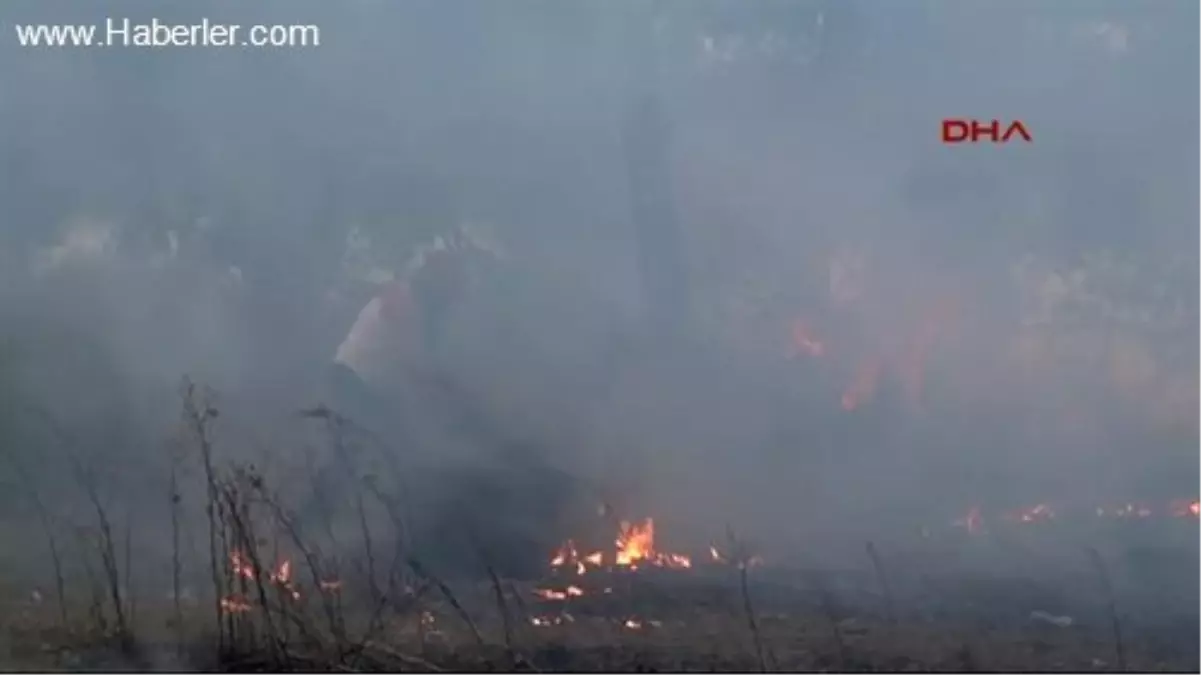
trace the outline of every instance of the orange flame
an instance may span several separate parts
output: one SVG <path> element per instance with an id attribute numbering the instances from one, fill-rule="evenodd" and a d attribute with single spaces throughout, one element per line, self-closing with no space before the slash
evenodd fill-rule
<path id="1" fill-rule="evenodd" d="M 679 569 L 692 567 L 691 558 L 687 556 L 673 553 L 660 553 L 655 550 L 654 536 L 655 536 L 654 522 L 652 518 L 647 518 L 641 524 L 622 521 L 620 525 L 620 533 L 616 541 L 616 565 L 636 569 L 639 563 L 644 562 L 657 566 Z"/>
<path id="2" fill-rule="evenodd" d="M 615 566 L 637 569 L 640 564 L 676 569 L 688 568 L 692 566 L 691 557 L 675 553 L 661 553 L 655 550 L 653 519 L 648 518 L 640 523 L 620 522 L 618 535 L 615 541 L 615 552 L 612 559 Z M 590 567 L 602 567 L 606 558 L 603 552 L 597 551 L 581 555 L 573 540 L 567 540 L 551 557 L 550 566 L 554 568 L 564 568 L 574 569 L 575 574 L 583 576 Z"/>
<path id="3" fill-rule="evenodd" d="M 292 571 L 291 562 L 285 559 L 278 564 L 276 568 L 269 573 L 268 580 L 273 584 L 278 586 L 289 594 L 293 600 L 299 600 L 301 596 L 291 583 Z M 254 566 L 242 552 L 235 550 L 230 552 L 230 569 L 234 575 L 250 580 L 258 579 L 258 573 Z"/>
<path id="4" fill-rule="evenodd" d="M 586 561 L 599 560 L 600 553 L 590 554 L 581 558 L 573 541 L 568 539 L 555 553 L 550 562 L 551 567 L 574 566 L 576 574 L 581 575 L 585 574 L 587 570 L 585 563 Z"/>
<path id="5" fill-rule="evenodd" d="M 640 525 L 622 521 L 620 527 L 620 533 L 615 543 L 616 547 L 616 565 L 621 566 L 635 566 L 636 563 L 653 555 L 654 537 L 654 520 L 649 518 Z"/>

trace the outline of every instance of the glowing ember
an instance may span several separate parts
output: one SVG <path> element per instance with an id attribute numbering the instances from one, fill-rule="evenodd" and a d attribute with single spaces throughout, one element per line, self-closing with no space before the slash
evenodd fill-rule
<path id="1" fill-rule="evenodd" d="M 803 354 L 815 358 L 822 357 L 825 352 L 824 344 L 813 336 L 806 322 L 800 319 L 794 319 L 791 324 L 791 342 L 788 352 L 788 358 L 795 358 Z"/>
<path id="2" fill-rule="evenodd" d="M 1038 504 L 1033 507 L 1022 509 L 1008 515 L 1008 519 L 1026 523 L 1043 521 L 1053 519 L 1054 513 L 1050 507 L 1045 504 Z"/>
<path id="3" fill-rule="evenodd" d="M 566 600 L 572 597 L 579 597 L 584 595 L 584 591 L 578 587 L 573 585 L 567 587 L 562 591 L 550 589 L 535 589 L 534 594 L 544 599 L 551 600 Z"/>
<path id="4" fill-rule="evenodd" d="M 1098 515 L 1111 517 L 1128 519 L 1133 518 L 1146 518 L 1153 515 L 1152 510 L 1146 506 L 1128 503 L 1115 508 L 1101 508 L 1097 509 Z"/>
<path id="5" fill-rule="evenodd" d="M 550 562 L 551 567 L 557 568 L 566 566 L 573 567 L 576 575 L 584 575 L 587 570 L 585 563 L 595 560 L 596 562 L 590 564 L 599 565 L 601 553 L 594 553 L 581 557 L 578 552 L 574 543 L 572 540 L 567 540 L 555 553 Z"/>
<path id="6" fill-rule="evenodd" d="M 735 564 L 740 569 L 754 567 L 763 563 L 761 556 L 753 555 L 747 557 L 743 560 L 732 560 L 733 556 L 729 556 L 722 554 L 716 546 L 711 545 L 709 549 L 710 553 L 710 559 L 714 562 L 720 564 Z"/>
<path id="7" fill-rule="evenodd" d="M 220 606 L 222 611 L 229 614 L 235 614 L 249 612 L 252 608 L 251 604 L 239 596 L 228 596 L 220 600 Z"/>
<path id="8" fill-rule="evenodd" d="M 280 564 L 270 575 L 270 579 L 272 583 L 283 584 L 289 584 L 291 579 L 291 563 L 287 560 L 283 560 Z"/>
<path id="9" fill-rule="evenodd" d="M 230 561 L 231 569 L 234 575 L 243 577 L 247 579 L 254 579 L 256 575 L 254 568 L 245 558 L 241 552 L 235 550 L 230 553 Z"/>
<path id="10" fill-rule="evenodd" d="M 531 624 L 538 627 L 545 627 L 561 625 L 565 623 L 570 623 L 574 622 L 574 617 L 565 612 L 557 616 L 536 616 L 530 618 Z"/>
<path id="11" fill-rule="evenodd" d="M 1181 499 L 1170 502 L 1166 507 L 1153 507 L 1145 504 L 1127 503 L 1115 507 L 1109 506 L 1094 507 L 1093 511 L 1097 517 L 1124 520 L 1141 520 L 1158 517 L 1196 518 L 1201 512 L 1198 500 Z M 1003 518 L 1011 522 L 1024 524 L 1049 521 L 1058 517 L 1057 512 L 1049 505 L 1044 503 L 1015 510 L 1004 514 Z M 983 531 L 984 520 L 979 509 L 974 507 L 967 516 L 954 521 L 953 526 L 963 527 L 973 534 Z"/>

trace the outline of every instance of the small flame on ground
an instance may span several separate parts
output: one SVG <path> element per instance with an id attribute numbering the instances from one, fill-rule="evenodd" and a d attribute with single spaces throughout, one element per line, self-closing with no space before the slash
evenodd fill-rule
<path id="1" fill-rule="evenodd" d="M 1182 518 L 1197 518 L 1201 512 L 1201 501 L 1180 499 L 1172 501 L 1166 508 L 1154 508 L 1145 504 L 1127 503 L 1114 507 L 1101 506 L 1095 507 L 1093 511 L 1097 517 L 1129 520 L 1168 516 Z M 1022 524 L 1051 521 L 1056 518 L 1056 511 L 1047 504 L 1043 503 L 1009 512 L 1002 517 L 1006 520 Z M 952 524 L 957 527 L 964 527 L 970 533 L 975 534 L 983 531 L 983 519 L 979 507 L 973 507 L 965 517 L 955 520 Z"/>
<path id="2" fill-rule="evenodd" d="M 548 589 L 539 588 L 534 590 L 534 594 L 544 599 L 551 600 L 566 600 L 572 597 L 579 597 L 584 595 L 584 591 L 577 586 L 571 585 L 562 590 Z"/>
<path id="3" fill-rule="evenodd" d="M 249 579 L 254 579 L 256 575 L 255 571 L 252 565 L 246 560 L 241 552 L 235 550 L 230 552 L 230 559 L 231 569 L 234 574 Z"/>
<path id="4" fill-rule="evenodd" d="M 661 553 L 656 551 L 654 539 L 655 534 L 653 518 L 648 518 L 643 521 L 636 523 L 621 521 L 615 542 L 614 565 L 635 570 L 642 564 L 673 569 L 686 569 L 692 566 L 691 557 L 675 553 Z M 606 559 L 605 553 L 598 551 L 581 556 L 573 540 L 568 540 L 552 555 L 550 566 L 555 568 L 566 567 L 573 568 L 577 575 L 585 575 L 589 566 L 602 567 Z"/>
<path id="5" fill-rule="evenodd" d="M 228 596 L 220 600 L 220 606 L 222 611 L 229 614 L 235 614 L 248 612 L 252 609 L 252 605 L 244 599 L 238 596 Z"/>
<path id="6" fill-rule="evenodd" d="M 715 545 L 710 545 L 709 550 L 711 560 L 715 563 L 726 565 L 734 564 L 740 569 L 754 567 L 762 564 L 763 560 L 759 555 L 751 555 L 740 560 L 733 560 L 731 556 L 723 555 Z"/>
<path id="7" fill-rule="evenodd" d="M 1201 503 L 1197 500 L 1178 500 L 1172 503 L 1170 508 L 1173 516 L 1180 517 L 1198 517 L 1201 513 Z"/>
<path id="8" fill-rule="evenodd" d="M 299 592 L 291 583 L 292 571 L 291 561 L 284 559 L 268 575 L 269 582 L 279 587 L 290 595 L 293 600 L 299 600 L 301 596 Z M 260 577 L 247 556 L 238 550 L 230 551 L 230 569 L 234 575 L 250 580 L 254 580 Z"/>
<path id="9" fill-rule="evenodd" d="M 270 577 L 271 583 L 286 584 L 290 583 L 291 577 L 291 564 L 289 560 L 284 560 L 279 565 L 276 570 L 271 573 Z"/>
<path id="10" fill-rule="evenodd" d="M 1018 510 L 1007 516 L 1011 520 L 1016 520 L 1025 523 L 1044 521 L 1054 518 L 1054 513 L 1052 509 L 1045 504 L 1038 504 L 1034 506 Z"/>
<path id="11" fill-rule="evenodd" d="M 530 618 L 531 624 L 538 627 L 545 627 L 561 625 L 565 623 L 574 623 L 574 617 L 565 612 L 557 616 L 535 616 Z"/>

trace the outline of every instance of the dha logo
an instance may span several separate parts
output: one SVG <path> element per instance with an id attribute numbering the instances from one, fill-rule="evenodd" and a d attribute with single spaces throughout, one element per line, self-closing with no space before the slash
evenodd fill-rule
<path id="1" fill-rule="evenodd" d="M 941 121 L 941 139 L 944 144 L 973 143 L 979 143 L 983 137 L 993 144 L 1002 144 L 1019 139 L 1027 143 L 1032 143 L 1032 136 L 1024 123 L 1018 119 L 1006 124 L 999 120 L 991 120 L 959 119 L 949 118 Z"/>

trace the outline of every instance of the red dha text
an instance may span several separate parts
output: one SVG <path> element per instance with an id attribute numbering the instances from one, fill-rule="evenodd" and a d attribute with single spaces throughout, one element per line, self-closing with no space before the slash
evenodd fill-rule
<path id="1" fill-rule="evenodd" d="M 953 119 L 942 119 L 941 128 L 941 139 L 944 144 L 967 143 L 978 143 L 985 139 L 992 143 L 1006 143 L 1012 140 L 1020 140 L 1030 144 L 1033 140 L 1031 135 L 1024 123 L 1019 120 L 1008 122 L 997 120 Z"/>

